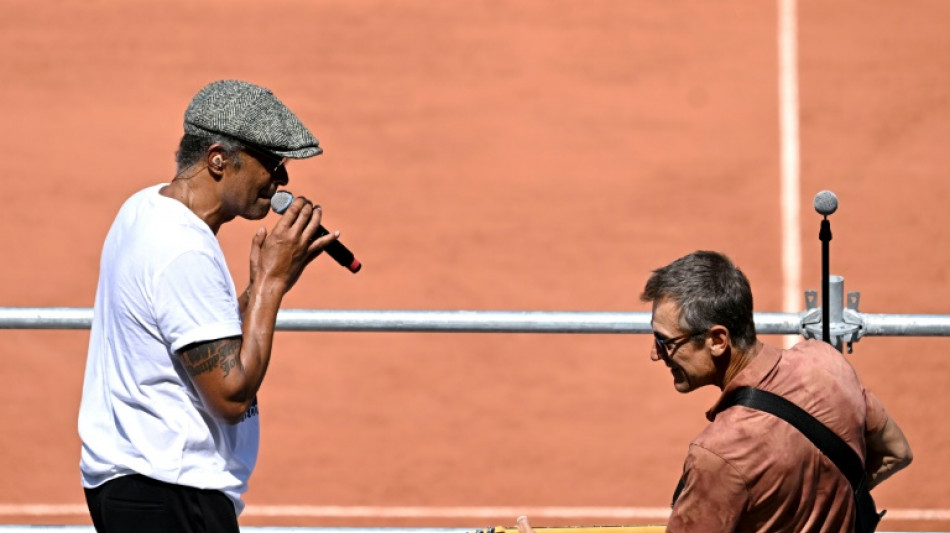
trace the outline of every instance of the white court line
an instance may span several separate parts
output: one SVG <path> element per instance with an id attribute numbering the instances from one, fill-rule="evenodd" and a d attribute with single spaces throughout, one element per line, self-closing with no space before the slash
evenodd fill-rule
<path id="1" fill-rule="evenodd" d="M 513 522 L 518 515 L 526 515 L 532 517 L 558 519 L 585 518 L 596 520 L 665 520 L 670 513 L 669 507 L 559 507 L 529 506 L 479 507 L 469 506 L 447 507 L 423 506 L 323 506 L 301 505 L 248 505 L 242 516 L 247 517 L 347 518 L 401 518 L 424 519 L 438 518 L 469 519 L 508 519 Z M 0 504 L 0 516 L 37 517 L 42 518 L 88 516 L 88 510 L 84 504 Z M 889 509 L 884 520 L 950 521 L 950 509 Z"/>
<path id="2" fill-rule="evenodd" d="M 800 168 L 799 113 L 797 65 L 797 0 L 778 0 L 779 98 L 779 110 L 781 175 L 780 194 L 783 289 L 782 309 L 785 313 L 800 313 L 802 299 L 801 278 L 800 197 Z M 799 340 L 797 335 L 785 335 L 785 346 L 789 347 Z"/>

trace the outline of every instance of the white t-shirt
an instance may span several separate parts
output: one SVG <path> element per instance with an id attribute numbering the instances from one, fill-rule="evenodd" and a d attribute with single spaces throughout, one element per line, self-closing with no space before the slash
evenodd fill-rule
<path id="1" fill-rule="evenodd" d="M 161 481 L 203 489 L 222 490 L 233 502 L 238 515 L 243 509 L 242 496 L 256 461 L 259 442 L 259 422 L 256 402 L 239 424 L 231 425 L 213 416 L 201 401 L 192 382 L 175 352 L 189 344 L 242 335 L 241 322 L 236 291 L 217 238 L 206 224 L 179 201 L 159 195 L 161 184 L 136 193 L 123 204 L 106 238 L 103 249 L 78 424 L 82 445 L 80 466 L 83 486 L 90 489 L 120 476 L 136 473 Z"/>

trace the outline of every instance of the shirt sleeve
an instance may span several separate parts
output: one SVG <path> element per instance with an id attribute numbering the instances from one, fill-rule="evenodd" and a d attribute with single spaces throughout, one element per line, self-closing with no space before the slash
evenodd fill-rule
<path id="1" fill-rule="evenodd" d="M 231 279 L 226 267 L 209 254 L 198 250 L 183 253 L 170 262 L 156 277 L 153 296 L 156 320 L 165 341 L 175 353 L 189 344 L 242 335 L 241 319 L 237 300 Z"/>
<path id="2" fill-rule="evenodd" d="M 672 511 L 667 527 L 667 532 L 688 532 L 705 531 L 728 532 L 734 531 L 738 520 L 747 504 L 748 492 L 745 482 L 736 470 L 718 455 L 693 443 L 686 458 L 684 469 L 684 486 L 673 506 Z"/>
<path id="3" fill-rule="evenodd" d="M 878 433 L 883 430 L 889 416 L 881 403 L 875 395 L 869 391 L 865 389 L 864 393 L 866 405 L 866 413 L 865 432 L 869 435 Z"/>

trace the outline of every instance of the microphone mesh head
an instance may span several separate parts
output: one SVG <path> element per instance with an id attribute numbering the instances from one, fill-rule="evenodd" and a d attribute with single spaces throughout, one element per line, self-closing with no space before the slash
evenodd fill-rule
<path id="1" fill-rule="evenodd" d="M 836 196 L 832 191 L 824 190 L 815 195 L 814 201 L 814 209 L 820 214 L 826 216 L 833 214 L 838 209 L 838 200 Z"/>
<path id="2" fill-rule="evenodd" d="M 286 191 L 278 191 L 271 197 L 271 205 L 274 212 L 278 214 L 283 214 L 291 204 L 294 198 L 290 192 Z"/>

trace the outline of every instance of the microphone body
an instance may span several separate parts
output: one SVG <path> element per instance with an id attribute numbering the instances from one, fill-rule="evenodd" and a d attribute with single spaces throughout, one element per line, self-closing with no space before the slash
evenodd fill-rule
<path id="1" fill-rule="evenodd" d="M 327 245 L 323 250 L 339 264 L 354 273 L 359 272 L 362 266 L 360 261 L 356 259 L 353 253 L 344 245 L 338 239 Z M 278 214 L 283 214 L 293 201 L 293 195 L 287 191 L 277 191 L 271 199 L 271 205 L 274 212 Z M 329 234 L 329 231 L 320 225 L 317 232 L 316 238 Z"/>
<path id="2" fill-rule="evenodd" d="M 832 191 L 824 190 L 816 194 L 813 202 L 815 210 L 820 214 L 824 216 L 829 216 L 837 210 L 838 206 L 838 198 Z"/>

